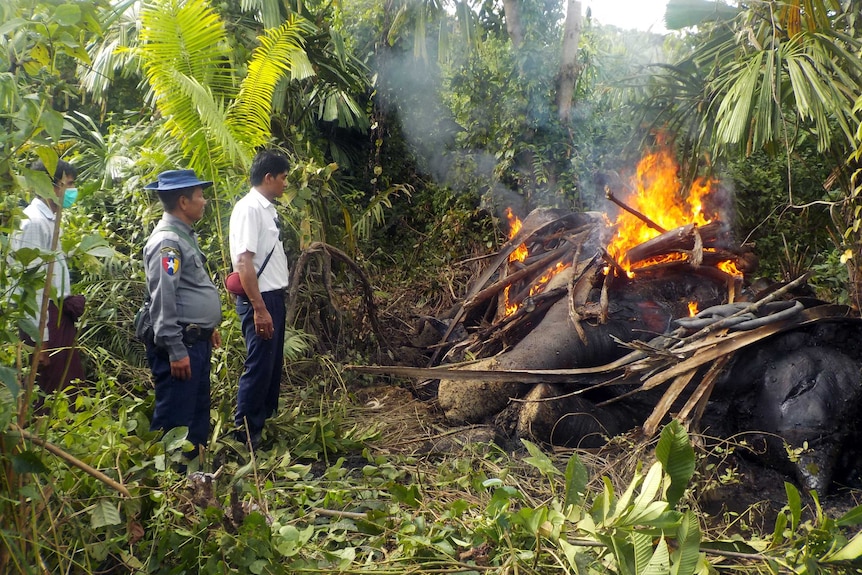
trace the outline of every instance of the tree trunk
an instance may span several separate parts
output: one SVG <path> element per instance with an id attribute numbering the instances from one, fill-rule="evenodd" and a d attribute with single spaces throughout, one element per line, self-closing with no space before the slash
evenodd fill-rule
<path id="1" fill-rule="evenodd" d="M 504 12 L 506 20 L 507 31 L 513 46 L 516 50 L 522 45 L 524 37 L 520 17 L 519 0 L 503 0 Z"/>
<path id="2" fill-rule="evenodd" d="M 557 84 L 557 91 L 556 104 L 560 121 L 567 124 L 570 120 L 573 105 L 575 84 L 579 73 L 578 58 L 578 48 L 581 31 L 581 2 L 577 0 L 567 0 L 567 14 L 565 24 L 559 74 Z"/>

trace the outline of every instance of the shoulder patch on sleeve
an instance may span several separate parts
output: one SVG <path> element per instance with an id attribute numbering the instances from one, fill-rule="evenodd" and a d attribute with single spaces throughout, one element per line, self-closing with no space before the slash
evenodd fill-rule
<path id="1" fill-rule="evenodd" d="M 160 250 L 161 264 L 163 270 L 167 275 L 172 276 L 176 275 L 180 271 L 181 261 L 179 252 L 175 248 L 165 247 Z"/>

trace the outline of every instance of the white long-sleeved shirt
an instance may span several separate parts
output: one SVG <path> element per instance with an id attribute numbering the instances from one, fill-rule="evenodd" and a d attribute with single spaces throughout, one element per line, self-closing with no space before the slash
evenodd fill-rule
<path id="1" fill-rule="evenodd" d="M 45 251 L 50 251 L 56 220 L 56 215 L 43 199 L 37 197 L 33 199 L 24 211 L 26 218 L 22 220 L 19 230 L 12 234 L 10 240 L 12 249 L 16 251 L 23 248 L 33 248 Z M 65 256 L 59 246 L 53 258 L 54 264 L 51 287 L 51 295 L 57 301 L 61 301 L 72 294 L 69 270 Z M 40 257 L 33 260 L 29 265 L 29 269 L 43 267 L 47 272 L 47 266 L 51 258 L 47 257 Z M 43 290 L 39 289 L 36 295 L 37 305 L 41 305 Z M 34 316 L 31 320 L 35 328 L 39 319 Z M 48 338 L 47 328 L 42 338 Z"/>

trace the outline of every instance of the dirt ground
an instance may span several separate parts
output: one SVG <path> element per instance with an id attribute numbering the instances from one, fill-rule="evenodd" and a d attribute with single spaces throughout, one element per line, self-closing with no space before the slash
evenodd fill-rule
<path id="1" fill-rule="evenodd" d="M 785 482 L 794 483 L 794 478 L 762 465 L 754 458 L 744 455 L 744 450 L 725 440 L 699 435 L 692 437 L 698 462 L 687 504 L 698 509 L 700 517 L 713 518 L 708 527 L 716 537 L 727 537 L 737 533 L 745 536 L 754 533 L 767 534 L 773 532 L 776 516 L 787 503 Z M 449 424 L 432 399 L 420 399 L 419 395 L 427 394 L 427 383 L 406 382 L 374 385 L 353 390 L 357 407 L 366 420 L 380 426 L 384 438 L 379 447 L 386 452 L 422 456 L 457 455 L 465 450 L 465 445 L 494 442 L 515 457 L 529 455 L 517 440 L 500 436 L 499 430 L 487 425 L 454 426 Z M 631 478 L 637 460 L 652 464 L 654 443 L 640 441 L 635 430 L 629 434 L 613 438 L 604 448 L 578 451 L 580 457 L 591 471 L 593 491 L 599 491 L 601 476 L 608 476 L 621 487 Z M 837 518 L 862 502 L 862 490 L 836 485 L 829 494 L 818 494 L 821 507 L 829 517 Z M 545 446 L 550 456 L 564 469 L 572 450 Z M 803 501 L 805 518 L 813 519 L 815 506 L 811 495 L 797 485 Z"/>

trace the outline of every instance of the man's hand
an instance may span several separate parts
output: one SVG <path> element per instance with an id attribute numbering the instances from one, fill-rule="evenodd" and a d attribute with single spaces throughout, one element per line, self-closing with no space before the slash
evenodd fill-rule
<path id="1" fill-rule="evenodd" d="M 271 315 L 265 307 L 259 311 L 255 310 L 254 313 L 254 320 L 256 335 L 262 339 L 268 340 L 272 338 L 274 333 L 274 327 Z"/>
<path id="2" fill-rule="evenodd" d="M 190 358 L 187 356 L 182 359 L 170 362 L 172 377 L 178 380 L 187 380 L 191 378 L 191 369 Z"/>
<path id="3" fill-rule="evenodd" d="M 222 341 L 219 331 L 217 329 L 213 331 L 210 341 L 214 348 L 220 348 Z"/>

